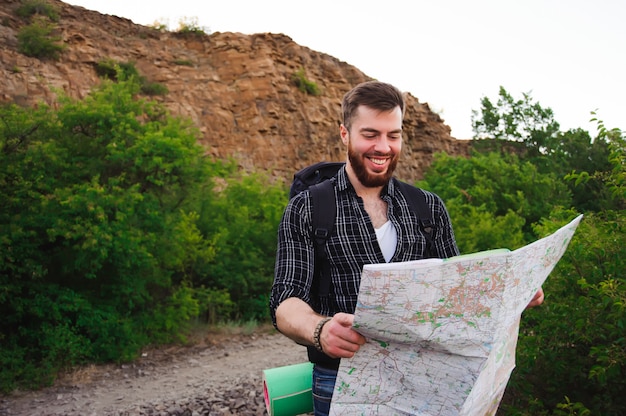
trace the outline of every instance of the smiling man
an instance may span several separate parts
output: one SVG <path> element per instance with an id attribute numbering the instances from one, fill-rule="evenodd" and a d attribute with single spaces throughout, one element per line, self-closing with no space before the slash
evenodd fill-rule
<path id="1" fill-rule="evenodd" d="M 359 84 L 345 95 L 342 102 L 343 122 L 340 127 L 340 135 L 347 152 L 347 162 L 331 180 L 334 190 L 337 216 L 325 248 L 328 260 L 331 280 L 328 296 L 319 296 L 314 278 L 315 255 L 312 234 L 311 198 L 308 190 L 303 191 L 289 201 L 278 229 L 278 245 L 274 281 L 270 301 L 270 310 L 274 324 L 279 331 L 296 342 L 307 346 L 309 360 L 314 363 L 312 385 L 315 416 L 328 414 L 340 359 L 352 357 L 365 342 L 365 338 L 352 328 L 363 264 L 411 261 L 429 257 L 448 258 L 459 254 L 448 213 L 441 199 L 433 193 L 423 191 L 435 222 L 432 242 L 427 249 L 427 237 L 393 173 L 398 163 L 402 147 L 402 127 L 405 105 L 403 94 L 391 84 L 374 81 Z"/>

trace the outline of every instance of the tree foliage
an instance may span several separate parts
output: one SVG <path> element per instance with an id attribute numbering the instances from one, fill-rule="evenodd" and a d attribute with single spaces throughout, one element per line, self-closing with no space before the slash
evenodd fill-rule
<path id="1" fill-rule="evenodd" d="M 251 175 L 237 174 L 234 162 L 210 160 L 198 143 L 198 131 L 187 121 L 170 116 L 161 105 L 140 99 L 141 79 L 115 63 L 102 86 L 81 101 L 63 99 L 55 109 L 43 106 L 27 109 L 11 105 L 0 107 L 0 314 L 0 391 L 51 383 L 58 370 L 79 363 L 130 360 L 147 344 L 183 340 L 189 326 L 200 320 L 216 324 L 224 320 L 265 320 L 275 258 L 277 226 L 288 198 L 284 184 L 271 182 L 262 172 Z M 503 88 L 498 105 L 483 99 L 484 120 L 475 125 L 482 138 L 469 159 L 439 154 L 419 185 L 440 195 L 448 207 L 462 253 L 505 247 L 514 249 L 550 233 L 582 211 L 585 215 L 566 253 L 545 283 L 546 303 L 523 314 L 517 351 L 517 363 L 500 409 L 502 415 L 624 415 L 623 394 L 626 390 L 622 376 L 626 362 L 624 330 L 626 296 L 625 281 L 625 138 L 619 129 L 608 130 L 600 121 L 596 138 L 581 129 L 560 132 L 551 111 L 533 102 L 529 94 L 516 101 Z"/>
<path id="2" fill-rule="evenodd" d="M 236 306 L 229 317 L 235 320 L 250 320 L 265 321 L 269 320 L 268 299 L 273 277 L 276 248 L 276 232 L 282 213 L 287 201 L 286 193 L 280 184 L 272 185 L 267 177 L 253 175 L 242 177 L 234 177 L 229 179 L 225 188 L 218 197 L 204 204 L 201 213 L 200 226 L 205 234 L 212 236 L 216 249 L 215 259 L 208 266 L 208 274 L 199 282 L 208 287 L 213 287 L 227 291 Z"/>
<path id="3" fill-rule="evenodd" d="M 522 98 L 517 100 L 501 86 L 498 99 L 495 105 L 488 97 L 483 97 L 481 101 L 481 113 L 473 111 L 472 124 L 476 139 L 496 139 L 522 143 L 526 151 L 533 157 L 548 153 L 554 146 L 554 141 L 559 130 L 559 125 L 554 119 L 553 111 L 549 108 L 544 108 L 538 103 L 534 103 L 530 93 L 524 93 Z"/>
<path id="4" fill-rule="evenodd" d="M 187 291 L 189 268 L 196 261 L 209 262 L 216 250 L 198 230 L 191 197 L 200 193 L 211 193 L 210 176 L 222 173 L 224 168 L 204 157 L 196 129 L 185 121 L 168 116 L 162 107 L 136 98 L 138 84 L 105 82 L 101 88 L 82 101 L 63 100 L 57 111 L 50 108 L 26 109 L 11 105 L 0 108 L 0 311 L 4 318 L 0 324 L 0 385 L 4 390 L 19 382 L 39 383 L 60 367 L 86 361 L 128 360 L 147 342 L 177 337 L 190 318 L 198 313 L 198 300 Z"/>
<path id="5" fill-rule="evenodd" d="M 42 16 L 47 18 L 51 21 L 56 22 L 59 20 L 59 13 L 57 7 L 51 4 L 46 0 L 22 0 L 20 5 L 15 11 L 16 15 L 22 18 L 28 19 L 34 16 Z"/>
<path id="6" fill-rule="evenodd" d="M 544 285 L 547 301 L 540 307 L 526 311 L 521 322 L 517 353 L 517 362 L 498 414 L 515 415 L 620 415 L 626 412 L 622 397 L 626 391 L 622 375 L 626 365 L 626 342 L 624 336 L 626 317 L 625 234 L 625 143 L 623 133 L 618 129 L 609 130 L 600 121 L 596 138 L 581 129 L 560 132 L 551 120 L 552 113 L 531 102 L 528 94 L 523 100 L 515 101 L 503 90 L 497 107 L 483 99 L 484 119 L 475 125 L 482 138 L 475 147 L 477 153 L 467 160 L 438 155 L 422 185 L 440 194 L 448 205 L 462 251 L 476 251 L 502 246 L 514 248 L 519 241 L 526 243 L 549 234 L 583 211 L 585 216 L 565 254 Z"/>
<path id="7" fill-rule="evenodd" d="M 530 93 L 525 93 L 521 99 L 515 99 L 501 86 L 496 104 L 486 97 L 482 98 L 480 111 L 473 111 L 472 122 L 475 138 L 472 148 L 481 153 L 497 152 L 516 154 L 522 161 L 532 163 L 540 173 L 555 175 L 559 180 L 574 171 L 597 172 L 608 173 L 612 168 L 608 160 L 609 146 L 605 135 L 599 134 L 593 139 L 588 132 L 581 129 L 574 129 L 564 132 L 560 131 L 551 108 L 545 108 L 539 103 L 534 101 Z M 566 183 L 574 199 L 574 206 L 582 212 L 603 210 L 608 207 L 598 205 L 600 201 L 606 201 L 604 184 L 597 177 L 580 186 L 575 186 L 571 181 Z"/>
<path id="8" fill-rule="evenodd" d="M 61 37 L 54 34 L 56 27 L 46 19 L 36 19 L 34 22 L 21 28 L 17 36 L 18 42 L 18 50 L 26 56 L 40 58 L 50 58 L 54 60 L 58 59 L 61 53 L 66 47 L 60 43 Z"/>
<path id="9" fill-rule="evenodd" d="M 29 110 L 12 105 L 0 107 L 0 314 L 0 390 L 6 391 L 18 386 L 37 386 L 51 382 L 59 369 L 85 362 L 125 361 L 134 358 L 146 344 L 183 340 L 190 325 L 199 320 L 215 323 L 229 319 L 268 320 L 268 295 L 273 276 L 277 225 L 287 197 L 282 183 L 272 183 L 261 175 L 234 175 L 235 163 L 210 160 L 198 142 L 198 130 L 188 121 L 170 116 L 162 105 L 139 98 L 142 80 L 133 75 L 107 80 L 84 100 L 61 99 L 57 109 L 41 106 Z"/>
<path id="10" fill-rule="evenodd" d="M 451 216 L 460 250 L 465 253 L 504 247 L 514 249 L 537 239 L 532 226 L 542 218 L 548 215 L 554 206 L 569 206 L 572 201 L 564 183 L 552 175 L 539 173 L 532 163 L 520 161 L 516 155 L 494 153 L 484 154 L 476 153 L 471 158 L 453 157 L 443 154 L 437 154 L 423 181 L 417 184 L 434 192 L 444 199 Z"/>
<path id="11" fill-rule="evenodd" d="M 545 156 L 528 157 L 522 152 L 522 160 L 526 160 L 542 172 L 551 171 L 570 187 L 573 195 L 572 210 L 562 209 L 568 205 L 555 206 L 548 216 L 544 213 L 539 221 L 531 224 L 539 237 L 548 234 L 575 216 L 578 210 L 587 212 L 565 254 L 545 284 L 546 304 L 539 308 L 527 311 L 522 322 L 517 351 L 517 369 L 513 374 L 500 410 L 501 414 L 524 415 L 620 415 L 626 412 L 622 397 L 626 391 L 626 385 L 622 376 L 626 363 L 626 340 L 624 336 L 624 325 L 626 321 L 625 230 L 626 221 L 624 210 L 626 201 L 625 174 L 626 148 L 623 133 L 618 129 L 609 130 L 598 121 L 598 135 L 594 139 L 580 129 L 554 135 L 555 141 L 543 141 L 552 145 L 542 150 Z M 552 204 L 552 194 L 546 194 L 542 199 Z"/>
<path id="12" fill-rule="evenodd" d="M 626 341 L 624 329 L 626 322 L 626 218 L 623 207 L 626 202 L 625 174 L 626 170 L 624 137 L 620 130 L 608 130 L 600 123 L 599 134 L 605 136 L 611 150 L 609 160 L 613 168 L 608 175 L 602 174 L 601 179 L 613 203 L 606 206 L 619 208 L 588 213 L 580 225 L 564 256 L 546 282 L 546 306 L 527 312 L 522 326 L 518 347 L 518 370 L 514 373 L 502 407 L 512 414 L 555 414 L 559 415 L 584 414 L 623 415 L 626 409 L 622 398 L 626 389 L 623 373 L 626 367 Z M 538 231 L 544 233 L 554 230 L 571 212 L 557 210 L 537 225 Z M 592 175 L 582 172 L 570 178 L 581 184 Z"/>

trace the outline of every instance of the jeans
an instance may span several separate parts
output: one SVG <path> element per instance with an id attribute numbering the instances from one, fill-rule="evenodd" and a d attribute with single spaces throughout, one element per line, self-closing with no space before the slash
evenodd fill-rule
<path id="1" fill-rule="evenodd" d="M 328 369 L 315 365 L 313 369 L 312 390 L 314 414 L 316 416 L 327 416 L 329 413 L 332 396 L 337 375 L 337 370 Z"/>

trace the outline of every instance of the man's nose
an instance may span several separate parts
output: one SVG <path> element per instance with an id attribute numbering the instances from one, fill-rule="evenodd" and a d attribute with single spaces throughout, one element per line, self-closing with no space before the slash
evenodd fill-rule
<path id="1" fill-rule="evenodd" d="M 389 138 L 385 135 L 381 135 L 376 142 L 375 150 L 382 153 L 387 153 L 391 150 L 390 142 Z"/>

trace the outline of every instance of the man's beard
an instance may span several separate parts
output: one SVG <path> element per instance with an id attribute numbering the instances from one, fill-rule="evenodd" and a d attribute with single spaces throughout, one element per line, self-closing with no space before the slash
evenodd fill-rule
<path id="1" fill-rule="evenodd" d="M 379 156 L 384 157 L 391 156 L 391 161 L 385 173 L 380 175 L 374 175 L 369 173 L 366 168 L 364 162 L 366 155 L 360 154 L 353 150 L 350 141 L 348 147 L 348 157 L 353 170 L 361 184 L 366 187 L 378 187 L 386 185 L 391 178 L 396 168 L 398 161 L 398 154 L 388 153 L 390 154 L 383 154 L 379 153 L 369 154 L 369 156 Z"/>

